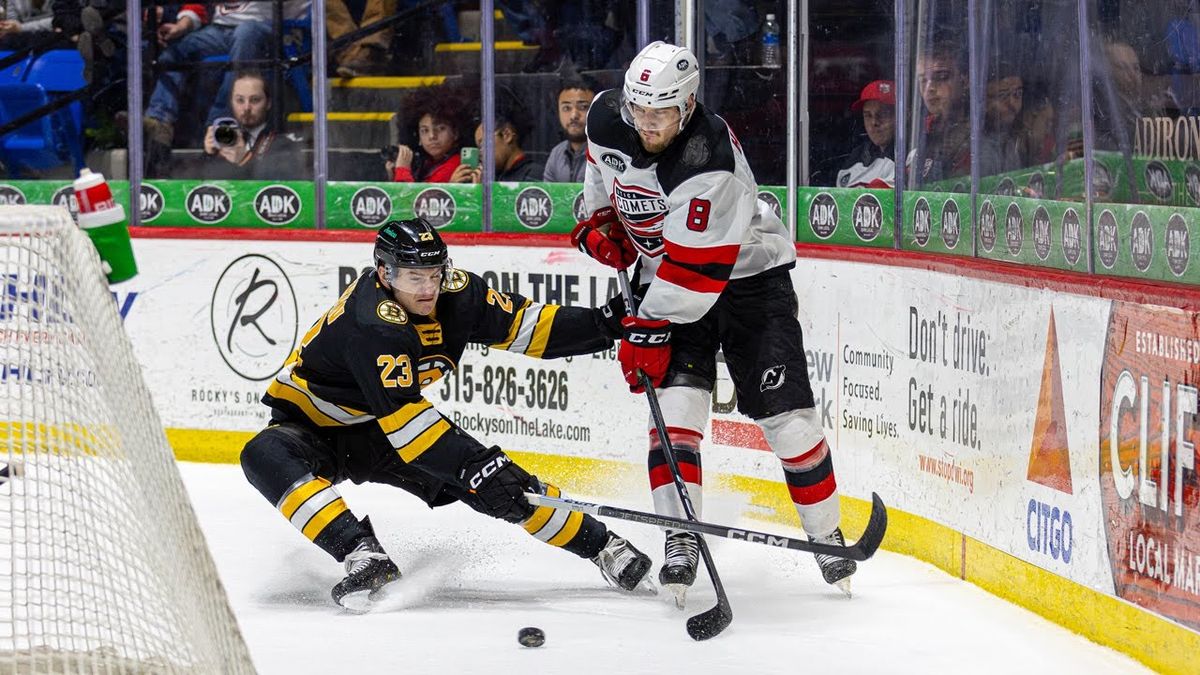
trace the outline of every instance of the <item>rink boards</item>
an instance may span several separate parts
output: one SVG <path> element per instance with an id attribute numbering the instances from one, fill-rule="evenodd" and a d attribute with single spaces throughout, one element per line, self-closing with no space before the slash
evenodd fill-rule
<path id="1" fill-rule="evenodd" d="M 966 277 L 933 265 L 905 267 L 892 258 L 852 262 L 806 257 L 803 250 L 794 278 L 814 396 L 832 446 L 850 532 L 859 529 L 869 492 L 878 492 L 893 511 L 886 547 L 917 556 L 1163 670 L 1186 672 L 1200 646 L 1200 494 L 1196 450 L 1200 332 L 1197 312 L 1141 303 L 1136 294 L 1029 282 L 1030 270 Z M 113 288 L 160 415 L 180 458 L 234 462 L 247 437 L 267 422 L 258 398 L 303 333 L 369 262 L 369 243 L 353 242 L 139 238 L 134 241 L 140 276 Z M 562 484 L 625 492 L 643 486 L 647 415 L 644 399 L 629 394 L 611 352 L 563 361 L 540 361 L 479 348 L 466 353 L 456 373 L 427 387 L 425 396 L 462 428 L 514 452 Z M 577 305 L 601 304 L 616 290 L 615 278 L 554 238 L 554 248 L 451 244 L 453 261 L 499 287 L 544 302 Z M 709 482 L 747 493 L 746 515 L 794 524 L 794 514 L 778 482 L 780 466 L 753 425 L 736 413 L 733 387 L 726 377 L 717 385 L 704 451 Z"/>

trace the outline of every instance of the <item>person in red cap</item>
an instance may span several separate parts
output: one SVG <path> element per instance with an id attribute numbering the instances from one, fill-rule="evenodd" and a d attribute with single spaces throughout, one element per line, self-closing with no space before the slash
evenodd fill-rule
<path id="1" fill-rule="evenodd" d="M 895 103 L 895 90 L 893 82 L 888 80 L 875 80 L 864 87 L 857 101 L 852 104 L 851 110 L 857 112 L 861 110 L 867 138 L 848 155 L 837 175 L 837 187 L 891 188 L 894 181 L 895 164 L 894 159 Z"/>

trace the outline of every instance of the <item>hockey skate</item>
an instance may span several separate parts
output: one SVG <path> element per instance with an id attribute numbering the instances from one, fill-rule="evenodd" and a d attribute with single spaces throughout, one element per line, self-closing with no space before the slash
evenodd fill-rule
<path id="1" fill-rule="evenodd" d="M 828 584 L 834 585 L 848 597 L 852 597 L 850 584 L 852 575 L 856 572 L 857 566 L 855 561 L 828 555 L 815 553 L 814 556 L 825 580 Z M 822 537 L 814 537 L 809 535 L 809 540 L 816 543 L 845 546 L 845 540 L 839 527 L 832 532 Z"/>
<path id="2" fill-rule="evenodd" d="M 681 609 L 685 607 L 687 591 L 695 581 L 698 561 L 698 543 L 694 534 L 684 532 L 674 532 L 666 536 L 664 563 L 659 573 L 659 583 L 674 595 L 677 608 Z"/>
<path id="3" fill-rule="evenodd" d="M 643 583 L 650 592 L 656 592 L 647 575 L 651 565 L 650 558 L 638 550 L 628 541 L 610 531 L 605 545 L 592 560 L 599 568 L 605 579 L 612 585 L 631 592 Z"/>
<path id="4" fill-rule="evenodd" d="M 386 585 L 400 578 L 400 571 L 384 551 L 374 536 L 369 536 L 360 540 L 352 552 L 347 554 L 345 560 L 347 576 L 332 588 L 331 594 L 334 601 L 344 608 L 358 612 L 364 612 L 370 609 L 372 602 L 378 599 Z"/>

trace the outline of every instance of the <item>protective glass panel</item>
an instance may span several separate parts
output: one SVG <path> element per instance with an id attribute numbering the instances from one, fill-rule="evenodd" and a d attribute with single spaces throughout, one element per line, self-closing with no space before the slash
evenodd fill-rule
<path id="1" fill-rule="evenodd" d="M 807 71 L 809 126 L 809 184 L 820 186 L 884 188 L 894 182 L 895 136 L 894 30 L 894 3 L 890 0 L 858 0 L 854 2 L 817 2 L 812 4 L 809 19 L 811 42 Z"/>
<path id="2" fill-rule="evenodd" d="M 1195 206 L 1200 203 L 1200 170 L 1193 165 L 1200 156 L 1200 12 L 1200 4 L 1194 0 L 1175 0 L 1147 3 L 1124 0 L 1090 0 L 1089 5 L 1089 30 L 1092 52 L 1093 89 L 1092 116 L 1095 128 L 1095 191 L 1097 201 Z"/>
<path id="3" fill-rule="evenodd" d="M 1054 0 L 1032 4 L 1024 0 L 981 0 L 977 5 L 981 40 L 976 79 L 983 125 L 979 141 L 979 193 L 1081 201 L 1083 194 L 1081 101 L 1077 3 L 1070 0 Z"/>
<path id="4" fill-rule="evenodd" d="M 787 43 L 790 37 L 787 21 L 787 3 L 783 1 L 747 3 L 730 0 L 706 0 L 703 4 L 704 51 L 697 55 L 704 69 L 700 98 L 704 104 L 722 116 L 736 135 L 759 184 L 780 186 L 786 184 L 787 120 L 786 106 L 787 86 Z"/>
<path id="5" fill-rule="evenodd" d="M 906 120 L 910 153 L 907 159 L 908 187 L 915 189 L 954 192 L 969 191 L 971 159 L 967 36 L 968 32 L 967 3 L 954 0 L 924 0 L 915 3 L 914 27 L 912 45 L 914 55 L 911 85 L 910 119 Z"/>

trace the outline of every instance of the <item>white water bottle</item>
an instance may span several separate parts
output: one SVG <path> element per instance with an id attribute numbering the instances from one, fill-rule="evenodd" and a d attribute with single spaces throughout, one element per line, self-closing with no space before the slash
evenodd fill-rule
<path id="1" fill-rule="evenodd" d="M 761 34 L 761 63 L 763 67 L 777 68 L 781 66 L 780 38 L 780 28 L 773 13 L 768 13 Z"/>

